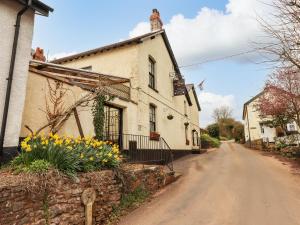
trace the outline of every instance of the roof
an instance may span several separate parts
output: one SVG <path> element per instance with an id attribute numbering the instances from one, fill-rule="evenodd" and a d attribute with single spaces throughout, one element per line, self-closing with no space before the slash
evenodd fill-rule
<path id="1" fill-rule="evenodd" d="M 187 91 L 189 91 L 194 88 L 194 84 L 186 84 Z"/>
<path id="2" fill-rule="evenodd" d="M 32 0 L 32 3 L 31 8 L 38 12 L 44 16 L 48 16 L 49 14 L 49 12 L 53 12 L 55 10 L 49 6 L 38 0 Z M 27 1 L 25 0 L 16 0 L 19 2 L 24 5 L 28 4 L 27 3 Z"/>
<path id="3" fill-rule="evenodd" d="M 256 95 L 249 100 L 245 103 L 244 102 L 243 111 L 243 119 L 244 121 L 245 117 L 246 110 L 245 110 L 247 105 L 248 105 L 255 100 L 261 96 L 264 92 L 265 91 L 262 91 Z"/>
<path id="4" fill-rule="evenodd" d="M 101 47 L 93 49 L 79 53 L 72 55 L 53 60 L 50 62 L 57 64 L 62 64 L 69 61 L 74 60 L 85 57 L 102 52 L 126 46 L 133 44 L 138 44 L 142 43 L 145 39 L 154 38 L 158 35 L 161 35 L 163 39 L 170 57 L 173 64 L 176 75 L 179 79 L 183 79 L 182 75 L 180 71 L 179 67 L 172 49 L 165 30 L 163 29 L 161 30 L 160 30 L 144 34 L 145 35 L 138 36 L 124 41 L 118 42 Z M 191 105 L 192 105 L 190 98 L 188 94 L 187 90 L 185 90 L 185 96 L 190 106 Z"/>
<path id="5" fill-rule="evenodd" d="M 188 92 L 192 90 L 193 92 L 194 97 L 197 105 L 198 111 L 201 111 L 201 109 L 197 94 L 195 89 L 194 84 L 186 84 L 187 93 Z"/>
<path id="6" fill-rule="evenodd" d="M 171 59 L 174 66 L 175 71 L 180 78 L 182 78 L 177 61 L 173 52 L 165 30 L 159 30 L 157 31 L 151 32 L 146 34 L 129 39 L 128 39 L 124 41 L 118 42 L 101 47 L 93 49 L 79 53 L 72 55 L 53 60 L 50 62 L 54 63 L 61 64 L 66 62 L 84 57 L 102 52 L 111 50 L 113 49 L 122 47 L 133 44 L 138 44 L 142 43 L 145 39 L 152 38 L 153 38 L 157 35 L 162 35 L 162 37 L 166 46 Z"/>
<path id="7" fill-rule="evenodd" d="M 30 62 L 29 71 L 43 76 L 49 78 L 63 82 L 68 84 L 72 86 L 77 86 L 83 89 L 91 91 L 95 90 L 98 86 L 104 87 L 105 91 L 109 94 L 113 95 L 125 100 L 130 100 L 130 88 L 123 84 L 131 81 L 129 79 L 125 78 L 88 71 L 80 69 L 76 69 L 55 64 L 42 62 L 40 61 L 32 60 Z"/>

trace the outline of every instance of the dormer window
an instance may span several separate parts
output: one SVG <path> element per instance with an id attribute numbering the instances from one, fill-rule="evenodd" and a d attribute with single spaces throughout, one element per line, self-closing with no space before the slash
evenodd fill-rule
<path id="1" fill-rule="evenodd" d="M 155 90 L 156 89 L 155 80 L 155 74 L 156 70 L 155 66 L 156 68 L 155 64 L 156 64 L 155 60 L 151 57 L 149 57 L 149 63 L 148 61 L 149 65 L 149 87 Z"/>

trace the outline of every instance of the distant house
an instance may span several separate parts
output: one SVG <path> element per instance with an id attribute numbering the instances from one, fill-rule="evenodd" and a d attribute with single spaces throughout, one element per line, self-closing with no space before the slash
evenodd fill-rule
<path id="1" fill-rule="evenodd" d="M 262 92 L 252 98 L 244 104 L 243 111 L 244 129 L 246 142 L 254 142 L 260 140 L 261 140 L 266 143 L 271 143 L 275 142 L 275 138 L 283 135 L 281 131 L 282 130 L 275 127 L 272 127 L 268 121 L 272 118 L 267 118 L 269 117 L 264 118 L 260 117 L 260 113 L 257 108 L 256 105 L 259 98 L 264 92 Z M 291 132 L 298 131 L 299 131 L 295 122 L 287 124 L 287 131 Z"/>
<path id="2" fill-rule="evenodd" d="M 183 150 L 187 153 L 194 151 L 198 152 L 200 148 L 200 133 L 199 118 L 200 106 L 195 89 L 194 84 L 185 84 L 184 80 L 169 42 L 166 32 L 162 29 L 160 20 L 156 21 L 156 17 L 152 17 L 151 23 L 155 22 L 150 33 L 135 37 L 127 40 L 55 60 L 49 66 L 57 65 L 66 68 L 70 68 L 91 73 L 106 74 L 108 79 L 114 77 L 128 79 L 129 82 L 115 89 L 128 91 L 129 95 L 123 96 L 118 92 L 113 100 L 106 102 L 105 113 L 104 137 L 124 145 L 128 144 L 134 148 L 145 148 L 143 141 L 160 137 L 174 150 Z M 28 135 L 28 130 L 24 128 L 25 123 L 34 129 L 38 128 L 39 123 L 45 116 L 39 108 L 45 105 L 44 99 L 46 83 L 46 76 L 40 76 L 38 71 L 30 70 L 30 88 L 27 89 L 26 100 L 26 107 L 23 118 L 22 136 Z M 84 135 L 94 135 L 92 119 L 90 112 L 78 110 Z M 78 129 L 73 129 L 76 125 L 74 120 L 72 124 L 62 127 L 63 133 L 79 135 Z M 79 82 L 74 86 L 84 88 Z M 137 137 L 128 141 L 129 135 Z M 75 96 L 80 92 L 74 90 Z M 71 86 L 76 82 L 70 81 Z M 42 70 L 41 66 L 36 68 Z"/>
<path id="3" fill-rule="evenodd" d="M 0 159 L 3 152 L 3 147 L 6 148 L 17 147 L 19 139 L 19 134 L 21 127 L 22 115 L 25 99 L 28 70 L 28 65 L 30 58 L 35 14 L 47 16 L 53 9 L 37 0 L 28 1 L 24 0 L 0 0 L 0 33 L 1 33 L 0 48 L 0 119 L 1 132 L 0 139 Z"/>

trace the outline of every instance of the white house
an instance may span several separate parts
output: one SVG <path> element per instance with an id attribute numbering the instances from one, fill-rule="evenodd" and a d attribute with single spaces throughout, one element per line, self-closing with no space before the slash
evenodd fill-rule
<path id="1" fill-rule="evenodd" d="M 38 129 L 46 120 L 45 114 L 39 109 L 45 107 L 45 93 L 47 89 L 47 74 L 52 71 L 64 70 L 63 74 L 75 87 L 67 86 L 74 94 L 74 98 L 68 98 L 67 106 L 80 94 L 78 87 L 84 87 L 83 82 L 70 79 L 72 73 L 83 74 L 97 76 L 101 74 L 106 74 L 107 78 L 111 77 L 128 79 L 129 83 L 116 89 L 130 93 L 123 97 L 118 93 L 117 97 L 107 103 L 105 118 L 105 136 L 125 145 L 134 145 L 138 148 L 151 148 L 156 145 L 151 137 L 150 143 L 148 137 L 158 135 L 165 140 L 172 150 L 186 154 L 193 152 L 199 152 L 200 138 L 199 112 L 201 110 L 194 85 L 185 83 L 174 55 L 166 33 L 162 28 L 160 20 L 156 20 L 150 32 L 146 34 L 126 40 L 90 50 L 55 60 L 49 64 L 43 63 L 43 67 L 34 66 L 36 62 L 32 62 L 32 68 L 29 74 L 29 86 L 26 96 L 26 106 L 23 116 L 22 137 L 26 136 L 29 132 L 24 125 L 30 126 L 32 130 Z M 93 136 L 94 134 L 91 111 L 79 109 L 78 116 L 81 123 L 82 132 L 87 136 Z M 59 133 L 65 134 L 80 135 L 75 120 L 72 116 Z M 122 141 L 116 139 L 122 137 Z M 150 18 L 160 18 L 154 16 Z"/>
<path id="2" fill-rule="evenodd" d="M 16 147 L 18 144 L 21 126 L 22 116 L 25 99 L 27 78 L 28 74 L 28 67 L 31 55 L 32 35 L 33 37 L 34 19 L 36 14 L 46 16 L 54 10 L 38 0 L 0 0 L 0 32 L 1 36 L 0 41 L 0 122 L 1 129 L 0 140 L 0 160 L 3 155 L 3 149 L 6 148 Z"/>
<path id="3" fill-rule="evenodd" d="M 272 143 L 275 142 L 275 138 L 282 135 L 282 134 L 279 129 L 276 129 L 276 127 L 272 127 L 268 121 L 272 118 L 264 118 L 260 117 L 260 113 L 256 106 L 259 98 L 264 92 L 262 92 L 252 98 L 244 104 L 243 111 L 244 128 L 245 136 L 245 141 L 248 142 L 254 142 L 258 140 L 262 140 L 262 141 L 267 143 L 268 142 Z M 287 128 L 286 130 L 290 132 L 299 131 L 299 130 L 295 122 L 287 124 Z"/>

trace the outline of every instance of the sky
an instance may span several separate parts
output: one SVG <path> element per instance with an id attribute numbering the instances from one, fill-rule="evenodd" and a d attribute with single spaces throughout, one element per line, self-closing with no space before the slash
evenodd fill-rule
<path id="1" fill-rule="evenodd" d="M 153 8 L 157 8 L 160 12 L 162 20 L 179 65 L 182 66 L 181 71 L 187 83 L 199 84 L 204 79 L 204 91 L 197 90 L 198 95 L 202 110 L 200 116 L 200 126 L 204 127 L 213 122 L 212 113 L 215 108 L 224 105 L 233 108 L 233 116 L 238 120 L 242 119 L 243 103 L 258 93 L 262 89 L 267 76 L 271 72 L 270 67 L 261 63 L 262 59 L 260 54 L 252 51 L 257 43 L 263 42 L 266 38 L 261 29 L 258 19 L 267 17 L 271 9 L 260 0 L 129 0 L 119 0 L 105 1 L 91 0 L 87 1 L 71 0 L 42 0 L 47 4 L 54 8 L 54 12 L 48 17 L 37 16 L 34 33 L 33 48 L 42 47 L 49 58 L 57 58 L 91 49 L 139 35 L 150 31 L 148 19 Z M 225 57 L 252 50 L 251 54 L 245 54 L 221 60 L 215 60 Z"/>

